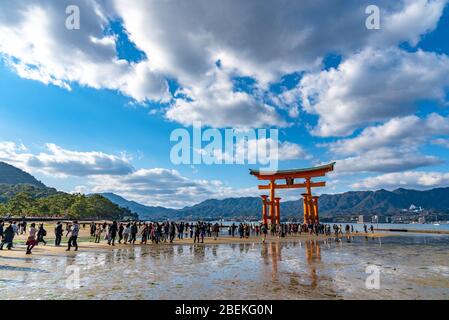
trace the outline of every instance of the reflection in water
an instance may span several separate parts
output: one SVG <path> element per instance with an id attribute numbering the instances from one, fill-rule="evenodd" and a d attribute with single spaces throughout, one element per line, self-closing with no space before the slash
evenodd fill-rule
<path id="1" fill-rule="evenodd" d="M 306 275 L 309 280 L 310 286 L 312 288 L 316 288 L 318 279 L 317 274 L 317 269 L 316 264 L 321 262 L 321 255 L 320 242 L 316 240 L 309 240 L 304 242 L 304 247 L 301 242 L 295 242 L 288 244 L 294 247 L 298 246 L 305 248 Z M 271 280 L 276 282 L 279 278 L 279 275 L 283 272 L 279 269 L 278 265 L 282 263 L 282 250 L 285 246 L 285 244 L 278 242 L 273 242 L 261 245 L 261 256 L 265 265 L 271 265 Z M 294 275 L 301 276 L 297 273 L 292 274 Z M 292 280 L 291 282 L 296 282 L 296 280 Z"/>
<path id="2" fill-rule="evenodd" d="M 0 257 L 0 290 L 4 299 L 54 299 L 58 298 L 137 299 L 244 299 L 365 298 L 449 298 L 449 254 L 446 249 L 449 242 L 449 237 L 418 238 L 414 237 L 374 238 L 354 237 L 341 240 L 272 242 L 262 244 L 258 243 L 224 244 L 184 246 L 138 246 L 91 252 L 81 252 L 72 256 L 37 256 L 26 259 L 15 259 Z M 365 269 L 368 264 L 376 264 L 382 268 L 381 290 L 366 290 L 365 285 Z M 65 285 L 67 265 L 80 267 L 81 288 L 77 290 L 66 290 Z"/>
<path id="3" fill-rule="evenodd" d="M 194 252 L 193 250 L 194 255 L 193 255 L 196 260 L 200 262 L 203 262 L 205 258 L 205 246 L 201 245 L 197 245 L 199 246 L 194 246 Z"/>
<path id="4" fill-rule="evenodd" d="M 308 263 L 309 272 L 310 278 L 311 280 L 310 285 L 312 288 L 316 288 L 317 284 L 317 272 L 315 263 L 317 262 L 321 262 L 321 254 L 320 245 L 318 241 L 314 240 L 310 240 L 305 242 L 306 251 L 306 259 Z"/>
<path id="5" fill-rule="evenodd" d="M 275 280 L 277 279 L 278 273 L 278 261 L 281 261 L 282 255 L 281 257 L 281 252 L 280 243 L 278 242 L 273 242 L 271 243 L 270 244 L 270 254 L 272 261 L 272 279 Z"/>
<path id="6" fill-rule="evenodd" d="M 213 246 L 212 244 L 212 253 L 214 257 L 217 257 L 217 253 L 218 245 L 214 244 Z"/>

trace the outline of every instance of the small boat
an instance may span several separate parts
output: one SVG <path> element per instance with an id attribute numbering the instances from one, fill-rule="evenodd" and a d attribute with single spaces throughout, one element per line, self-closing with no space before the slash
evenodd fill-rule
<path id="1" fill-rule="evenodd" d="M 435 223 L 432 225 L 436 226 L 440 226 L 440 224 L 439 223 Z"/>

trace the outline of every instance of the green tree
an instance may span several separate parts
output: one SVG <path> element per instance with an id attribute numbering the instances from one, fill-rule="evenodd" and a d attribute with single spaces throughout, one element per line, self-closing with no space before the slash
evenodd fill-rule
<path id="1" fill-rule="evenodd" d="M 8 212 L 6 204 L 0 203 L 0 217 L 6 217 L 8 214 Z"/>
<path id="2" fill-rule="evenodd" d="M 25 192 L 20 192 L 12 197 L 7 203 L 0 203 L 0 214 L 6 215 L 10 213 L 17 216 L 27 215 L 30 216 L 37 216 L 62 217 L 82 219 L 90 218 L 107 219 L 119 219 L 125 216 L 131 216 L 138 217 L 127 209 L 121 208 L 104 197 L 100 195 L 95 195 L 69 194 L 60 192 L 44 197 L 33 198 L 32 194 Z"/>
<path id="3" fill-rule="evenodd" d="M 16 195 L 10 200 L 8 201 L 7 206 L 8 211 L 14 216 L 18 216 L 25 215 L 30 211 L 33 206 L 35 202 L 35 201 L 28 192 L 21 192 Z"/>

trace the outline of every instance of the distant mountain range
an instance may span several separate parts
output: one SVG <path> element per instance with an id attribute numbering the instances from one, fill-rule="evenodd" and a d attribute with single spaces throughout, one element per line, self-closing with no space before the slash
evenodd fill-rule
<path id="1" fill-rule="evenodd" d="M 319 198 L 320 217 L 334 217 L 340 215 L 377 214 L 382 216 L 395 214 L 414 205 L 434 212 L 449 213 L 449 188 L 440 188 L 424 191 L 410 190 L 401 188 L 393 191 L 382 190 L 374 191 L 354 191 L 337 194 L 324 194 Z M 232 218 L 239 217 L 244 218 L 259 217 L 261 210 L 261 199 L 257 197 L 228 198 L 220 200 L 214 199 L 206 200 L 198 204 L 180 209 L 146 206 L 133 201 L 129 201 L 112 193 L 103 193 L 102 195 L 112 201 L 135 212 L 143 219 L 169 218 L 173 219 L 202 218 Z M 282 217 L 300 217 L 303 211 L 302 200 L 281 202 L 281 211 Z"/>
<path id="2" fill-rule="evenodd" d="M 133 212 L 138 214 L 142 218 L 148 218 L 153 217 L 168 218 L 177 213 L 177 210 L 173 209 L 156 206 L 149 206 L 143 205 L 137 202 L 128 200 L 120 196 L 113 193 L 98 193 L 109 200 L 114 203 L 120 206 L 120 207 L 127 208 Z"/>
<path id="3" fill-rule="evenodd" d="M 319 197 L 320 217 L 334 217 L 346 215 L 375 214 L 382 216 L 395 214 L 414 205 L 436 213 L 449 213 L 449 187 L 447 188 L 438 188 L 425 191 L 410 190 L 401 188 L 393 191 L 382 190 L 374 191 L 354 191 L 337 194 L 324 194 Z M 214 199 L 209 199 L 195 205 L 177 209 L 144 205 L 134 201 L 130 201 L 113 193 L 100 193 L 103 197 L 123 208 L 127 208 L 132 212 L 138 214 L 141 219 L 190 219 L 245 218 L 259 218 L 261 210 L 261 199 L 257 197 L 249 197 L 229 198 L 220 200 Z M 59 195 L 64 196 L 64 192 L 59 192 L 53 188 L 49 188 L 29 174 L 4 162 L 0 162 L 0 204 L 5 203 L 18 194 L 25 193 L 36 199 Z M 302 201 L 298 200 L 281 202 L 281 213 L 283 218 L 294 217 L 301 217 L 303 210 Z"/>

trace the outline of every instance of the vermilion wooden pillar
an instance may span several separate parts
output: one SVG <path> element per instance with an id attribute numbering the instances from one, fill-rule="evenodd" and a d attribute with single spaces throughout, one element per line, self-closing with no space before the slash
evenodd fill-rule
<path id="1" fill-rule="evenodd" d="M 268 223 L 267 218 L 267 200 L 268 196 L 267 195 L 263 195 L 261 196 L 262 200 L 262 218 L 263 224 L 267 224 Z"/>
<path id="2" fill-rule="evenodd" d="M 313 196 L 312 198 L 314 218 L 314 222 L 312 223 L 319 223 L 319 219 L 318 202 L 319 196 Z"/>
<path id="3" fill-rule="evenodd" d="M 275 200 L 275 220 L 276 224 L 280 224 L 280 199 L 282 198 L 276 197 Z"/>
<path id="4" fill-rule="evenodd" d="M 302 195 L 303 197 L 303 201 L 304 219 L 304 223 L 309 225 L 311 216 L 309 201 L 309 196 L 307 193 L 303 193 Z"/>
<path id="5" fill-rule="evenodd" d="M 276 212 L 275 205 L 275 184 L 273 180 L 271 180 L 270 183 L 270 216 L 271 224 L 275 224 L 276 223 L 275 218 L 275 210 Z"/>
<path id="6" fill-rule="evenodd" d="M 305 182 L 306 188 L 306 198 L 308 214 L 308 223 L 314 224 L 314 213 L 312 196 L 311 189 L 311 181 L 310 177 L 307 177 Z"/>

